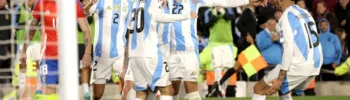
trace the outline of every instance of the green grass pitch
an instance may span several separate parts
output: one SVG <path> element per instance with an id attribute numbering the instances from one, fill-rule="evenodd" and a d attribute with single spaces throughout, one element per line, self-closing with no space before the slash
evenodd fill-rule
<path id="1" fill-rule="evenodd" d="M 350 100 L 350 96 L 302 96 L 300 97 L 293 97 L 293 100 Z M 250 98 L 223 98 L 225 99 L 217 98 L 208 98 L 202 100 L 251 100 L 251 96 Z M 279 100 L 279 98 L 277 97 L 270 97 L 266 98 L 266 100 Z"/>

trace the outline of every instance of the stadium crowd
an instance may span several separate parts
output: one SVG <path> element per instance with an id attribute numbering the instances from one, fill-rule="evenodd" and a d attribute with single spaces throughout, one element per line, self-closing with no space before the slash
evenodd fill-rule
<path id="1" fill-rule="evenodd" d="M 234 96 L 235 92 L 235 86 L 237 81 L 257 81 L 261 79 L 267 71 L 271 70 L 276 65 L 281 63 L 283 52 L 283 45 L 278 41 L 283 41 L 277 33 L 280 29 L 277 24 L 283 12 L 277 8 L 276 0 L 268 0 L 268 5 L 265 7 L 256 7 L 253 5 L 237 8 L 218 8 L 220 7 L 208 8 L 204 7 L 199 9 L 197 27 L 200 44 L 199 47 L 203 54 L 210 43 L 211 45 L 211 40 L 219 40 L 210 36 L 219 33 L 232 33 L 232 37 L 228 37 L 221 40 L 233 40 L 234 45 L 244 45 L 255 44 L 266 61 L 270 66 L 261 71 L 249 78 L 247 76 L 244 71 L 240 71 L 231 78 L 227 90 L 226 97 Z M 334 75 L 332 71 L 349 57 L 350 51 L 350 7 L 349 0 L 295 0 L 297 5 L 311 12 L 316 21 L 321 45 L 322 45 L 324 59 L 322 67 L 321 73 L 316 79 L 316 81 L 337 81 L 350 80 L 350 75 L 338 76 Z M 0 70 L 3 69 L 11 68 L 15 60 L 8 55 L 16 54 L 17 45 L 23 44 L 25 32 L 24 28 L 11 29 L 10 25 L 26 25 L 26 22 L 30 20 L 30 12 L 36 0 L 25 0 L 28 2 L 13 2 L 16 1 L 20 1 L 22 0 L 0 0 Z M 202 75 L 198 82 L 203 82 L 210 87 L 214 84 L 214 74 L 210 73 L 213 69 L 210 63 L 206 64 L 201 61 Z M 81 59 L 84 54 L 84 43 L 82 30 L 78 28 L 79 33 L 78 38 L 79 58 Z M 88 19 L 93 35 L 94 33 L 94 26 L 95 24 L 92 17 L 88 17 Z M 4 79 L 0 78 L 0 83 L 10 83 L 11 79 Z M 40 43 L 40 34 L 36 34 L 33 40 Z M 0 76 L 11 76 L 13 73 L 0 72 Z M 11 44 L 10 39 L 16 39 L 16 44 Z M 314 94 L 312 88 L 311 91 L 306 91 L 305 94 Z M 83 4 L 87 4 L 90 0 L 81 0 Z M 3 12 L 9 12 L 12 10 L 16 13 L 13 15 Z M 10 6 L 10 1 L 12 1 L 14 5 Z M 217 16 L 224 12 L 224 16 Z M 13 31 L 16 35 L 11 35 Z M 117 81 L 116 77 L 111 76 Z"/>

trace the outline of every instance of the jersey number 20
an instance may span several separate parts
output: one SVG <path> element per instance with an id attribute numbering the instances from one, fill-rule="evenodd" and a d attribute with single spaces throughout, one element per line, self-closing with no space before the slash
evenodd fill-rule
<path id="1" fill-rule="evenodd" d="M 311 26 L 316 24 L 313 22 L 309 22 L 304 24 L 306 30 L 307 29 L 308 29 L 307 33 L 308 31 L 308 36 L 307 34 L 309 43 L 309 48 L 313 48 L 314 46 L 314 48 L 318 46 L 319 46 L 320 43 L 319 42 L 318 34 L 317 31 L 316 31 L 310 28 L 313 28 Z M 316 39 L 316 41 L 317 42 L 313 43 L 311 38 L 310 37 L 311 35 L 315 35 Z M 312 34 L 309 33 L 310 31 L 311 33 Z"/>
<path id="2" fill-rule="evenodd" d="M 135 28 L 133 26 L 132 29 L 130 31 L 131 35 L 134 31 L 134 29 L 136 29 L 136 32 L 139 33 L 143 31 L 144 27 L 144 8 L 140 7 L 142 8 L 134 9 L 132 10 L 131 15 L 132 15 L 131 18 L 132 18 L 130 23 L 132 23 L 129 25 L 134 26 L 135 24 Z"/>

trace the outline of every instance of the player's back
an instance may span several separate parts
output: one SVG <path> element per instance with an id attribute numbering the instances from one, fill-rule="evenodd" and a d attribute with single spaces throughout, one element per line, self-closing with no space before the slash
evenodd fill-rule
<path id="1" fill-rule="evenodd" d="M 293 54 L 292 58 L 288 58 L 288 59 L 292 59 L 291 62 L 288 72 L 288 74 L 295 75 L 307 76 L 314 75 L 318 75 L 323 61 L 322 52 L 322 48 L 320 43 L 318 39 L 318 34 L 315 22 L 313 18 L 310 13 L 306 10 L 299 7 L 295 5 L 289 7 L 283 12 L 282 17 L 279 23 L 282 27 L 281 37 L 283 37 L 283 42 L 284 48 L 287 48 L 288 46 L 292 46 L 293 50 Z"/>
<path id="2" fill-rule="evenodd" d="M 95 13 L 94 16 L 97 25 L 95 25 L 95 37 L 96 41 L 94 41 L 94 46 L 95 44 L 94 50 L 94 54 L 95 56 L 104 57 L 108 57 L 113 58 L 123 54 L 125 52 L 122 52 L 124 49 L 126 41 L 125 35 L 127 27 L 126 27 L 128 23 L 127 23 L 129 16 L 129 8 L 132 1 L 130 0 L 98 0 L 95 7 L 90 9 L 90 13 Z"/>
<path id="3" fill-rule="evenodd" d="M 35 4 L 33 11 L 33 17 L 40 20 L 42 23 L 44 32 L 42 34 L 42 50 L 44 50 L 46 58 L 49 59 L 57 59 L 58 52 L 57 47 L 57 23 L 57 8 L 56 2 L 52 0 L 41 0 Z"/>
<path id="4" fill-rule="evenodd" d="M 131 20 L 129 30 L 131 30 L 130 40 L 129 45 L 129 57 L 152 57 L 157 54 L 158 50 L 157 28 L 157 24 L 154 19 L 151 18 L 151 10 L 149 10 L 150 6 L 152 2 L 160 2 L 157 0 L 135 0 L 133 6 L 132 12 L 130 18 L 131 16 Z"/>

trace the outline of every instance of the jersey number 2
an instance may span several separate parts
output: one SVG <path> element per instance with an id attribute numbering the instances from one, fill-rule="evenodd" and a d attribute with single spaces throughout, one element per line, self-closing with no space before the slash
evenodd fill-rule
<path id="1" fill-rule="evenodd" d="M 306 30 L 307 28 L 308 32 L 307 30 L 308 34 L 308 36 L 307 34 L 309 43 L 309 48 L 313 48 L 314 46 L 314 48 L 318 46 L 320 44 L 319 41 L 318 35 L 317 31 L 316 31 L 310 28 L 313 28 L 311 26 L 316 24 L 313 22 L 309 22 L 304 24 Z M 310 38 L 311 35 L 315 35 L 316 39 L 316 41 L 314 44 L 312 41 L 311 36 Z M 312 34 L 309 33 L 310 31 L 311 33 Z"/>
<path id="2" fill-rule="evenodd" d="M 114 24 L 118 24 L 118 22 L 119 14 L 117 13 L 114 14 L 113 22 Z"/>
<path id="3" fill-rule="evenodd" d="M 181 14 L 181 12 L 183 9 L 184 8 L 183 5 L 177 4 L 173 4 L 174 8 L 172 10 L 173 14 Z"/>

